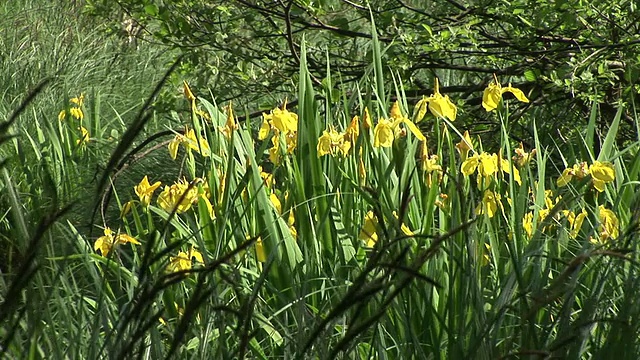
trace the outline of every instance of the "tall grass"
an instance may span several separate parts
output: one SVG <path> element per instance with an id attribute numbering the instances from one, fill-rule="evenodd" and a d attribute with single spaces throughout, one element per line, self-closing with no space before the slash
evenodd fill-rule
<path id="1" fill-rule="evenodd" d="M 162 71 L 152 76 L 128 71 L 145 63 L 135 53 L 113 68 L 113 78 L 99 76 L 115 52 L 83 26 L 76 33 L 96 37 L 94 43 L 73 42 L 76 50 L 87 49 L 61 70 L 51 68 L 18 84 L 13 95 L 3 97 L 4 124 L 0 128 L 3 161 L 0 201 L 6 210 L 0 217 L 3 266 L 0 281 L 0 354 L 15 358 L 352 358 L 356 359 L 433 358 L 637 358 L 640 307 L 634 299 L 637 292 L 638 141 L 619 149 L 615 141 L 621 113 L 615 117 L 596 154 L 595 119 L 600 115 L 595 104 L 589 126 L 571 144 L 569 153 L 541 147 L 537 128 L 533 127 L 535 149 L 528 158 L 508 136 L 509 101 L 502 101 L 492 115 L 503 125 L 500 139 L 485 139 L 472 133 L 466 141 L 457 121 L 428 113 L 422 122 L 430 125 L 421 143 L 408 122 L 418 121 L 420 109 L 409 108 L 400 79 L 384 72 L 383 50 L 373 36 L 371 67 L 354 89 L 342 88 L 328 68 L 327 88 L 314 89 L 302 48 L 296 109 L 277 104 L 256 124 L 238 121 L 231 104 L 216 104 L 204 89 L 183 88 L 185 98 L 166 119 L 151 106 L 177 75 L 167 57 Z M 403 118 L 390 147 L 378 146 L 383 120 Z M 83 91 L 82 121 L 70 115 Z M 52 40 L 24 59 L 43 56 L 46 46 L 59 46 Z M 567 167 L 573 169 L 573 179 L 557 182 Z M 84 143 L 78 125 L 90 129 L 90 140 Z M 331 135 L 330 155 L 318 142 Z M 159 187 L 137 186 L 145 175 Z M 166 145 L 178 147 L 176 160 L 171 159 Z M 52 78 L 38 87 L 30 86 L 43 76 Z M 89 91 L 76 85 L 94 79 Z M 106 252 L 103 243 L 121 241 Z M 113 84 L 130 75 L 137 81 Z M 600 192 L 594 187 L 601 178 L 606 180 Z M 139 160 L 162 166 L 139 166 Z M 70 116 L 58 121 L 61 109 Z"/>

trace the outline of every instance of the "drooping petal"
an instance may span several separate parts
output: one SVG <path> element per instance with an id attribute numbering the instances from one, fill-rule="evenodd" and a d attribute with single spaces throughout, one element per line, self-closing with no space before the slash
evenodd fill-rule
<path id="1" fill-rule="evenodd" d="M 426 139 L 419 129 L 414 123 L 407 119 L 404 119 L 403 122 L 406 127 L 414 134 L 418 140 L 422 141 L 426 141 Z"/>
<path id="2" fill-rule="evenodd" d="M 177 158 L 178 148 L 181 142 L 181 140 L 180 135 L 177 135 L 174 139 L 169 142 L 168 147 L 170 154 L 171 158 L 174 160 Z"/>
<path id="3" fill-rule="evenodd" d="M 565 186 L 572 180 L 573 176 L 573 169 L 571 168 L 566 168 L 556 182 L 558 187 L 563 187 Z"/>
<path id="4" fill-rule="evenodd" d="M 417 124 L 419 122 L 423 119 L 426 114 L 428 103 L 427 98 L 423 95 L 422 99 L 417 102 L 414 109 L 414 120 Z"/>
<path id="5" fill-rule="evenodd" d="M 525 103 L 529 103 L 529 100 L 525 95 L 522 90 L 512 87 L 510 83 L 509 86 L 506 87 L 502 89 L 502 93 L 509 92 L 513 94 L 518 100 Z"/>

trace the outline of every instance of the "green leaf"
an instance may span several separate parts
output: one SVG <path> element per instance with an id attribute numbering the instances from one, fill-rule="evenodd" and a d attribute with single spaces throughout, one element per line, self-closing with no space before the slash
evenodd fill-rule
<path id="1" fill-rule="evenodd" d="M 525 79 L 528 81 L 536 81 L 537 77 L 535 72 L 532 70 L 526 70 L 524 73 Z"/>
<path id="2" fill-rule="evenodd" d="M 144 6 L 144 10 L 146 14 L 152 16 L 156 16 L 159 12 L 157 5 L 153 4 L 149 4 Z"/>

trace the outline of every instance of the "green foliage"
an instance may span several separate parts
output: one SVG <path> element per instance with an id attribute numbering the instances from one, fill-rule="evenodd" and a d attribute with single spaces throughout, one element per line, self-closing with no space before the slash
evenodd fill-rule
<path id="1" fill-rule="evenodd" d="M 481 91 L 495 73 L 523 89 L 536 106 L 525 112 L 526 104 L 514 111 L 509 137 L 533 145 L 532 118 L 547 133 L 565 136 L 570 144 L 581 129 L 594 101 L 612 118 L 620 102 L 637 103 L 640 68 L 639 10 L 633 1 L 618 2 L 573 0 L 560 3 L 545 1 L 453 1 L 437 2 L 376 0 L 365 4 L 333 0 L 317 2 L 293 1 L 274 5 L 257 1 L 180 1 L 128 0 L 115 3 L 102 0 L 90 0 L 86 10 L 118 26 L 125 15 L 142 28 L 143 39 L 160 42 L 185 54 L 185 72 L 198 74 L 196 88 L 209 88 L 219 101 L 233 100 L 243 106 L 267 108 L 286 94 L 294 91 L 304 35 L 307 45 L 307 63 L 313 83 L 318 87 L 328 75 L 328 67 L 340 75 L 341 83 L 357 82 L 370 71 L 372 50 L 369 46 L 371 23 L 375 23 L 384 61 L 405 80 L 405 93 L 410 103 L 415 103 L 420 96 L 429 94 L 433 77 L 439 76 L 443 85 L 443 92 L 471 105 L 479 105 Z M 470 112 L 466 126 L 500 135 L 500 124 L 478 112 Z M 632 114 L 625 112 L 621 140 L 634 140 Z M 391 75 L 385 70 L 385 83 L 391 83 Z M 553 143 L 545 137 L 540 140 L 548 147 Z M 599 124 L 599 132 L 604 132 L 606 124 Z"/>
<path id="2" fill-rule="evenodd" d="M 638 223 L 639 129 L 633 101 L 609 114 L 597 81 L 579 83 L 585 96 L 571 103 L 589 107 L 586 125 L 554 143 L 549 109 L 536 91 L 561 86 L 545 78 L 570 66 L 562 62 L 539 68 L 522 60 L 541 51 L 549 58 L 554 54 L 524 40 L 545 36 L 534 30 L 543 28 L 566 37 L 586 20 L 595 26 L 601 14 L 587 4 L 569 19 L 556 3 L 435 4 L 420 10 L 409 2 L 373 2 L 370 10 L 347 2 L 291 2 L 274 12 L 241 10 L 237 3 L 124 1 L 125 10 L 144 25 L 152 39 L 185 47 L 199 40 L 216 49 L 210 33 L 226 34 L 215 56 L 234 63 L 219 73 L 223 83 L 210 83 L 201 54 L 161 57 L 151 71 L 143 70 L 150 53 L 160 54 L 161 45 L 111 37 L 70 18 L 60 22 L 83 36 L 65 46 L 80 55 L 61 68 L 49 67 L 18 84 L 1 102 L 5 120 L 0 125 L 0 203 L 5 211 L 0 217 L 0 355 L 16 358 L 326 358 L 381 359 L 550 357 L 635 359 L 640 352 L 640 306 L 638 302 Z M 0 77 L 10 78 L 24 61 L 35 62 L 57 46 L 50 37 L 29 56 L 7 58 Z M 420 90 L 418 83 L 434 84 L 434 76 L 417 65 L 422 52 L 439 56 L 437 73 L 443 86 Z M 261 73 L 254 78 L 228 69 L 245 60 Z M 88 11 L 111 15 L 108 2 L 86 1 Z M 234 98 L 242 93 L 246 111 L 238 113 L 223 92 Z M 518 133 L 530 116 L 530 143 L 521 144 Z M 479 66 L 502 75 L 492 82 L 477 74 Z M 260 130 L 246 120 L 250 109 L 262 115 Z M 611 18 L 625 13 L 625 4 L 609 5 Z M 506 75 L 522 76 L 527 82 L 508 87 Z M 19 15 L 0 18 L 12 25 L 26 21 Z M 271 56 L 256 61 L 256 51 L 269 47 Z M 282 104 L 277 89 L 297 98 Z M 600 34 L 573 34 L 594 42 Z M 361 68 L 351 68 L 338 60 L 342 56 Z M 604 45 L 600 59 L 608 60 L 610 48 Z M 276 37 L 269 28 L 284 23 Z M 421 103 L 414 95 L 433 94 Z M 269 75 L 268 64 L 282 68 Z M 56 2 L 58 9 L 79 9 Z M 197 80 L 181 83 L 185 74 Z M 29 7 L 16 1 L 14 10 Z M 290 83 L 276 86 L 278 77 Z"/>

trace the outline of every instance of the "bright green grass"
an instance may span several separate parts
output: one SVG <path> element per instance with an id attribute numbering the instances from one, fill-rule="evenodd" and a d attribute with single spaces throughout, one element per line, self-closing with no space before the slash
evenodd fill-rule
<path id="1" fill-rule="evenodd" d="M 423 121 L 432 123 L 426 148 L 441 170 L 423 171 L 421 144 L 409 130 L 388 148 L 374 147 L 375 131 L 362 123 L 366 107 L 374 126 L 390 114 L 390 95 L 398 96 L 402 114 L 413 120 L 413 109 L 407 108 L 400 78 L 391 85 L 383 79 L 382 51 L 374 36 L 372 67 L 355 89 L 346 89 L 336 97 L 313 89 L 302 48 L 298 99 L 295 149 L 287 153 L 287 138 L 282 134 L 277 164 L 268 160 L 274 131 L 261 141 L 251 123 L 223 133 L 229 110 L 200 91 L 192 111 L 184 99 L 166 119 L 144 103 L 152 95 L 174 86 L 169 60 L 158 70 L 144 72 L 147 55 L 116 52 L 120 45 L 103 43 L 85 24 L 51 18 L 49 26 L 60 31 L 71 25 L 76 36 L 59 60 L 66 64 L 16 119 L 9 132 L 17 138 L 0 143 L 6 162 L 1 177 L 2 276 L 0 282 L 0 351 L 12 358 L 323 358 L 384 359 L 606 358 L 635 359 L 640 352 L 637 254 L 639 143 L 620 149 L 615 143 L 619 113 L 595 154 L 597 106 L 589 124 L 568 155 L 539 147 L 541 135 L 533 128 L 537 153 L 524 165 L 511 160 L 517 145 L 509 140 L 506 129 L 498 141 L 471 134 L 472 156 L 483 154 L 482 143 L 499 143 L 505 170 L 477 182 L 478 168 L 469 177 L 460 170 L 465 161 L 455 147 L 465 129 L 456 129 L 456 122 L 428 115 Z M 26 76 L 2 98 L 7 121 L 36 83 L 58 71 L 44 54 L 60 46 L 50 37 L 30 55 L 16 56 L 8 64 L 43 59 L 44 72 Z M 318 139 L 330 125 L 343 132 L 355 114 L 360 116 L 359 134 L 346 156 L 318 156 Z M 556 174 L 582 160 L 591 166 L 596 160 L 611 164 L 616 174 L 601 193 L 593 188 L 593 178 L 608 177 L 594 171 L 560 188 Z M 181 134 L 185 126 L 196 131 L 192 146 L 182 138 L 176 160 L 171 160 L 165 142 L 172 134 L 129 153 L 163 125 Z M 84 124 L 93 138 L 83 147 L 77 145 L 79 120 L 57 121 L 59 111 L 74 108 L 69 99 L 84 92 Z M 104 258 L 92 248 L 105 227 L 135 237 L 141 245 L 119 244 Z M 148 208 L 142 205 L 132 189 L 145 175 L 163 185 L 154 191 Z M 14 3 L 14 16 L 2 19 L 12 24 L 38 18 L 29 6 Z M 573 233 L 568 211 L 578 214 L 585 209 L 584 223 Z M 509 102 L 492 114 L 507 124 Z M 16 48 L 20 26 L 3 40 Z M 612 210 L 620 223 L 606 226 L 611 220 L 599 207 Z M 158 201 L 160 197 L 189 208 L 177 210 Z M 0 75 L 8 78 L 18 71 L 18 64 Z M 165 193 L 173 183 L 177 194 L 172 200 Z M 127 59 L 111 68 L 115 53 Z M 203 255 L 203 262 L 192 260 L 193 248 Z M 259 166 L 274 178 L 265 183 Z M 374 231 L 378 238 L 367 247 L 367 237 Z M 341 99 L 341 103 L 321 102 L 316 98 Z M 565 164 L 551 163 L 551 156 L 563 158 Z M 374 224 L 364 222 L 370 210 Z"/>

